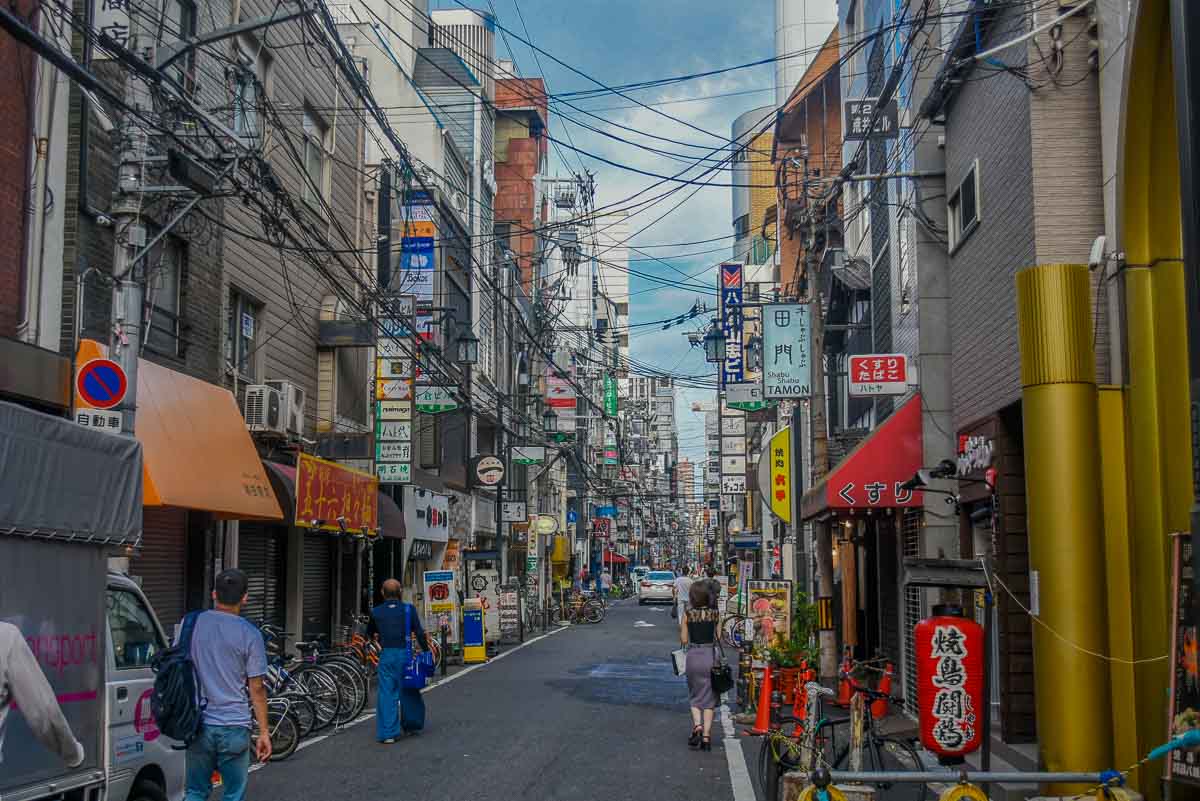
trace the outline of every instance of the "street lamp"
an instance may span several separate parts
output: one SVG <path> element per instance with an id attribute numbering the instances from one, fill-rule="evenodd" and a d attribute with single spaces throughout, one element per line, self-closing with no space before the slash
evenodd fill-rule
<path id="1" fill-rule="evenodd" d="M 725 361 L 726 357 L 726 339 L 724 333 L 715 322 L 703 339 L 704 345 L 706 361 L 712 363 L 719 363 Z"/>
<path id="2" fill-rule="evenodd" d="M 457 358 L 460 365 L 469 366 L 477 364 L 479 356 L 479 339 L 475 337 L 470 328 L 465 328 L 463 333 L 458 336 L 457 343 Z"/>
<path id="3" fill-rule="evenodd" d="M 543 433 L 550 434 L 557 432 L 557 415 L 551 407 L 548 406 L 542 417 L 543 423 Z"/>

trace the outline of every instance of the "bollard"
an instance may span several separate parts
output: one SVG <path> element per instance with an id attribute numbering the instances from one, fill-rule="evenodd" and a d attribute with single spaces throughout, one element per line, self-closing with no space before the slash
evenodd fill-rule
<path id="1" fill-rule="evenodd" d="M 442 678 L 446 677 L 447 673 L 447 668 L 449 648 L 448 639 L 449 633 L 447 625 L 443 622 L 440 628 L 440 642 L 441 646 L 440 659 L 441 664 L 440 666 Z"/>

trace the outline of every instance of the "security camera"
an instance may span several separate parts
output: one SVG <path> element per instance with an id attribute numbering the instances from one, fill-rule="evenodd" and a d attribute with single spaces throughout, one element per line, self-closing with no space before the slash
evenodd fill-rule
<path id="1" fill-rule="evenodd" d="M 96 224 L 105 228 L 110 228 L 114 225 L 114 221 L 112 217 L 104 213 L 101 212 L 96 214 Z"/>
<path id="2" fill-rule="evenodd" d="M 1106 247 L 1107 243 L 1107 238 L 1103 235 L 1099 235 L 1093 242 L 1091 248 L 1088 262 L 1089 270 L 1094 270 L 1103 267 L 1107 259 Z"/>

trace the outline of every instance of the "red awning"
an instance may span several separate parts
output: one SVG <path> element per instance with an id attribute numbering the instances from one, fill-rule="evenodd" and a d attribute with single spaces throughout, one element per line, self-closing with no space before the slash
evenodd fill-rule
<path id="1" fill-rule="evenodd" d="M 805 494 L 802 500 L 802 518 L 809 519 L 830 510 L 837 511 L 886 508 L 919 507 L 923 505 L 922 492 L 901 489 L 901 484 L 911 479 L 922 464 L 922 412 L 921 397 L 918 393 L 898 409 L 842 460 L 821 483 Z"/>
<path id="2" fill-rule="evenodd" d="M 626 557 L 608 550 L 605 550 L 603 554 L 603 561 L 607 563 L 623 564 L 627 564 L 629 560 Z"/>

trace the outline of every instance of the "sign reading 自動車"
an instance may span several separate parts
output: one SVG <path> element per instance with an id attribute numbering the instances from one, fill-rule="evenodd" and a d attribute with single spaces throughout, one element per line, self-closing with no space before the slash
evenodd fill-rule
<path id="1" fill-rule="evenodd" d="M 765 398 L 769 400 L 783 398 L 805 398 L 811 396 L 811 318 L 808 304 L 770 304 L 763 307 L 763 385 Z"/>

